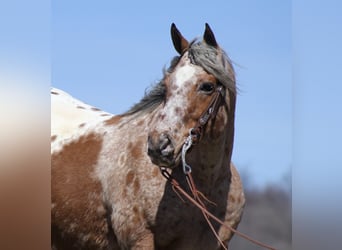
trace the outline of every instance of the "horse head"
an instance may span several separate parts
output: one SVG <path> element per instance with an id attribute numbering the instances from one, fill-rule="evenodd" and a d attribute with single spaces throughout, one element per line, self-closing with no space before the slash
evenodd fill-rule
<path id="1" fill-rule="evenodd" d="M 229 143 L 232 144 L 233 136 L 235 100 L 236 89 L 234 72 L 231 63 L 225 53 L 219 46 L 211 29 L 207 23 L 206 25 L 202 41 L 193 40 L 192 42 L 188 42 L 182 35 L 173 23 L 171 29 L 171 35 L 174 46 L 179 55 L 173 60 L 169 69 L 165 74 L 163 81 L 165 89 L 165 96 L 160 108 L 156 112 L 152 120 L 148 135 L 148 154 L 152 162 L 157 165 L 164 167 L 174 167 L 178 165 L 180 158 L 182 147 L 186 139 L 190 134 L 198 144 L 220 144 L 225 143 L 228 135 L 231 137 Z"/>

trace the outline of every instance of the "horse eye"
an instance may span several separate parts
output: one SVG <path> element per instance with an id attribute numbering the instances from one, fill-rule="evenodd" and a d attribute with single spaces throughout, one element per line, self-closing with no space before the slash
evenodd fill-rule
<path id="1" fill-rule="evenodd" d="M 199 90 L 204 92 L 209 93 L 213 92 L 214 88 L 214 84 L 209 82 L 204 82 L 206 83 L 202 83 L 199 88 Z"/>

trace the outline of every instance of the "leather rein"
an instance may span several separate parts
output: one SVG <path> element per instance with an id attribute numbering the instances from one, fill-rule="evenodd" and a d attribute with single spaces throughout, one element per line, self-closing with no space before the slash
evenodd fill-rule
<path id="1" fill-rule="evenodd" d="M 207 108 L 202 114 L 194 127 L 190 129 L 189 134 L 184 143 L 182 147 L 181 155 L 183 171 L 185 175 L 187 183 L 191 192 L 192 197 L 183 189 L 177 180 L 173 178 L 171 174 L 170 174 L 165 166 L 160 168 L 162 174 L 171 184 L 173 189 L 182 201 L 185 202 L 179 194 L 179 193 L 183 195 L 187 200 L 200 209 L 204 217 L 216 238 L 220 244 L 224 249 L 228 249 L 219 237 L 210 220 L 210 218 L 217 222 L 224 227 L 230 230 L 241 237 L 249 241 L 266 249 L 274 250 L 276 249 L 272 247 L 253 239 L 246 235 L 238 231 L 229 225 L 225 224 L 224 222 L 208 211 L 202 199 L 202 198 L 208 202 L 212 204 L 217 205 L 205 197 L 201 192 L 197 190 L 191 172 L 192 171 L 191 166 L 186 163 L 186 153 L 192 146 L 197 144 L 200 140 L 205 127 L 211 118 L 215 117 L 217 113 L 220 106 L 224 103 L 225 99 L 225 90 L 222 85 L 217 87 Z"/>

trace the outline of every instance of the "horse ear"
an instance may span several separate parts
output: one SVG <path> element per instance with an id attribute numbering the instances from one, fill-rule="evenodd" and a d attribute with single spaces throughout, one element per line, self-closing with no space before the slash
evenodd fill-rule
<path id="1" fill-rule="evenodd" d="M 207 22 L 205 25 L 205 30 L 203 38 L 205 42 L 209 45 L 213 46 L 214 47 L 218 47 L 218 44 L 217 43 L 213 32 Z"/>
<path id="2" fill-rule="evenodd" d="M 189 47 L 189 43 L 182 35 L 179 31 L 174 23 L 172 23 L 171 28 L 171 35 L 174 47 L 179 54 L 181 54 Z"/>

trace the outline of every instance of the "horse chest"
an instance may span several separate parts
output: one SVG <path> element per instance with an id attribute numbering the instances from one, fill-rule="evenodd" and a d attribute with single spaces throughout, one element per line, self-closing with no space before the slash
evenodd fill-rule
<path id="1" fill-rule="evenodd" d="M 215 249 L 217 246 L 217 241 L 215 238 L 201 212 L 198 208 L 187 202 L 182 201 L 168 184 L 166 184 L 163 197 L 160 202 L 152 230 L 154 234 L 156 245 L 162 249 Z M 226 203 L 210 207 L 210 204 L 208 207 L 211 212 L 222 218 L 225 214 L 226 208 Z M 218 195 L 214 194 L 209 198 L 217 200 Z"/>

